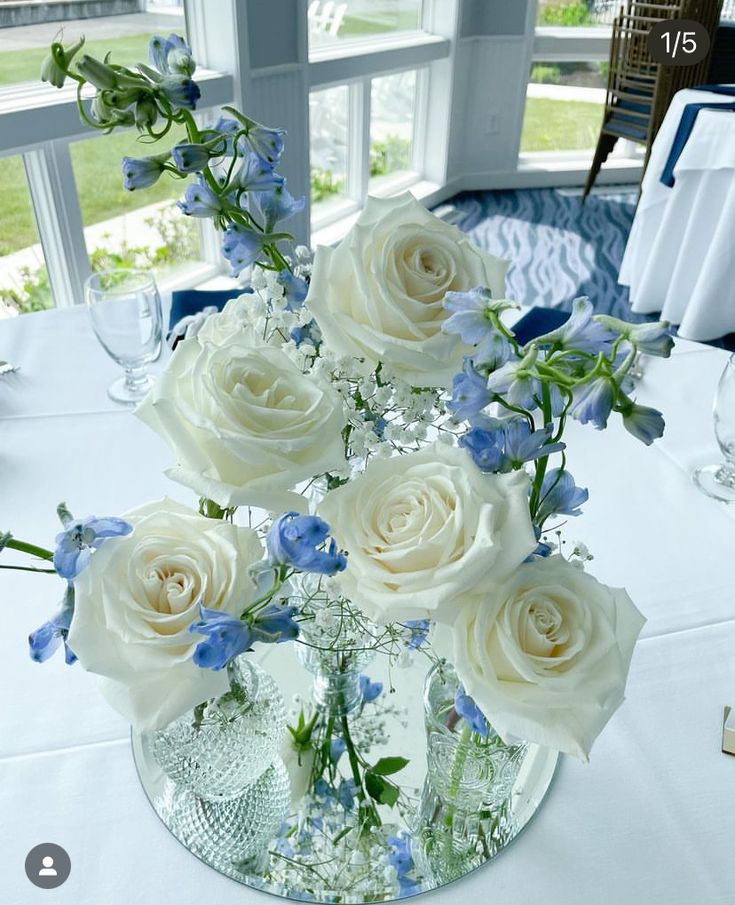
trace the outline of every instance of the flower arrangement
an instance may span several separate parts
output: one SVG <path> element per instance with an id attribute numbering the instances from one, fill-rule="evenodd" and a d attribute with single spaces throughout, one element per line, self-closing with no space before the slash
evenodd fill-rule
<path id="1" fill-rule="evenodd" d="M 284 149 L 282 130 L 264 128 L 233 109 L 211 129 L 198 129 L 190 113 L 198 96 L 191 53 L 179 37 L 151 39 L 150 63 L 134 71 L 92 58 L 54 43 L 43 76 L 55 85 L 70 77 L 79 84 L 81 116 L 96 129 L 135 125 L 147 140 L 161 140 L 174 122 L 186 124 L 190 141 L 169 152 L 122 164 L 127 189 L 144 188 L 166 171 L 177 177 L 195 174 L 180 207 L 189 216 L 208 216 L 224 234 L 224 252 L 236 275 L 252 264 L 251 291 L 197 322 L 177 347 L 136 415 L 169 443 L 174 462 L 167 475 L 199 496 L 198 512 L 164 499 L 115 518 L 74 520 L 64 505 L 55 552 L 3 535 L 0 545 L 44 561 L 24 568 L 56 573 L 67 582 L 61 610 L 30 637 L 31 656 L 42 662 L 63 642 L 67 659 L 104 676 L 107 699 L 138 727 L 160 727 L 226 689 L 224 666 L 256 644 L 291 641 L 345 655 L 354 647 L 382 652 L 396 663 L 417 653 L 452 662 L 461 683 L 452 711 L 477 741 L 488 737 L 488 724 L 506 741 L 522 739 L 587 759 L 593 741 L 621 702 L 635 641 L 644 620 L 625 591 L 600 584 L 586 569 L 590 556 L 582 544 L 566 559 L 552 539 L 589 498 L 568 470 L 564 430 L 570 418 L 602 430 L 615 415 L 634 438 L 648 445 L 664 432 L 662 414 L 635 402 L 630 372 L 637 353 L 668 357 L 673 344 L 665 323 L 635 325 L 595 314 L 588 299 L 577 299 L 565 325 L 521 345 L 509 319 L 516 304 L 504 298 L 506 263 L 473 246 L 462 232 L 429 214 L 412 196 L 368 200 L 355 226 L 336 248 L 278 248 L 288 237 L 274 226 L 299 208 L 274 169 Z M 326 722 L 303 709 L 290 730 L 292 781 L 329 800 L 358 800 L 361 827 L 380 824 L 373 802 L 392 806 L 400 800 L 390 777 L 406 764 L 400 756 L 369 763 L 345 720 Z M 410 859 L 403 837 L 391 843 L 400 880 Z M 376 698 L 375 683 L 362 679 L 362 708 Z M 88 113 L 82 89 L 90 82 L 97 89 Z M 346 753 L 352 776 L 340 777 L 336 766 Z M 295 830 L 281 840 L 284 852 L 296 845 Z"/>

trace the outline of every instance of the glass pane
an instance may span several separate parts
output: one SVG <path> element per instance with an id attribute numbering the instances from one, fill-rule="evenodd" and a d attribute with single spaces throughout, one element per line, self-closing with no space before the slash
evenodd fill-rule
<path id="1" fill-rule="evenodd" d="M 370 163 L 370 177 L 373 179 L 411 169 L 416 94 L 417 72 L 413 70 L 373 79 L 371 90 Z"/>
<path id="2" fill-rule="evenodd" d="M 173 178 L 166 173 L 151 187 L 130 192 L 122 188 L 121 160 L 124 156 L 139 157 L 161 152 L 186 137 L 183 127 L 176 127 L 161 142 L 153 145 L 139 140 L 135 131 L 127 130 L 71 143 L 70 150 L 85 231 L 85 238 L 93 269 L 98 270 L 117 266 L 153 269 L 160 273 L 195 262 L 199 257 L 199 235 L 195 220 L 182 214 L 173 202 L 182 196 L 187 181 Z"/>
<path id="3" fill-rule="evenodd" d="M 379 34 L 419 30 L 421 23 L 422 0 L 343 0 L 339 2 L 332 0 L 311 0 L 308 6 L 309 40 L 312 47 L 325 45 L 338 40 L 352 40 L 365 38 Z"/>
<path id="4" fill-rule="evenodd" d="M 346 85 L 313 92 L 310 96 L 310 156 L 311 178 L 311 200 L 313 206 L 324 204 L 346 195 L 349 90 Z"/>
<path id="5" fill-rule="evenodd" d="M 147 59 L 147 42 L 152 34 L 176 32 L 184 34 L 183 1 L 157 4 L 166 7 L 166 13 L 139 11 L 141 3 L 136 0 L 99 0 L 97 6 L 109 6 L 111 15 L 94 18 L 60 20 L 69 7 L 73 8 L 74 4 L 50 3 L 31 3 L 7 4 L 0 2 L 0 85 L 5 85 L 38 80 L 42 62 L 52 41 L 58 40 L 59 31 L 63 28 L 62 42 L 72 44 L 83 34 L 87 38 L 86 49 L 94 55 L 103 56 L 109 49 L 113 55 L 113 62 L 125 65 L 131 65 Z"/>
<path id="6" fill-rule="evenodd" d="M 608 64 L 589 62 L 558 63 L 554 62 L 534 62 L 527 91 L 526 108 L 521 143 L 521 152 L 595 149 L 604 106 Z"/>
<path id="7" fill-rule="evenodd" d="M 0 318 L 47 308 L 53 306 L 45 263 L 36 228 L 31 202 L 21 156 L 0 158 L 0 196 L 3 200 L 2 213 L 0 220 Z"/>
<path id="8" fill-rule="evenodd" d="M 543 26 L 585 27 L 601 25 L 610 25 L 620 9 L 621 0 L 540 0 L 538 8 L 537 24 Z"/>

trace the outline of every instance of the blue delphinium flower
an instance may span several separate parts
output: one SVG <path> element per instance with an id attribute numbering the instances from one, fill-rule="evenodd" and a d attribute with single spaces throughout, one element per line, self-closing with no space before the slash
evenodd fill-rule
<path id="1" fill-rule="evenodd" d="M 352 810 L 354 806 L 354 801 L 357 790 L 355 780 L 351 779 L 343 779 L 338 787 L 336 796 L 339 803 L 348 811 Z"/>
<path id="2" fill-rule="evenodd" d="M 258 259 L 262 252 L 265 239 L 263 234 L 255 232 L 237 224 L 229 223 L 224 232 L 222 243 L 222 252 L 232 269 L 233 276 L 239 275 L 242 270 L 252 265 Z"/>
<path id="3" fill-rule="evenodd" d="M 494 370 L 509 360 L 513 349 L 508 340 L 496 327 L 490 318 L 490 313 L 499 312 L 512 304 L 504 300 L 493 300 L 490 290 L 482 287 L 478 287 L 467 292 L 447 292 L 442 306 L 452 314 L 442 324 L 442 332 L 459 335 L 463 343 L 479 347 L 473 355 L 474 362 Z"/>
<path id="4" fill-rule="evenodd" d="M 177 205 L 185 215 L 203 218 L 209 218 L 221 213 L 221 198 L 207 186 L 201 176 L 198 182 L 187 185 L 182 202 L 177 200 Z"/>
<path id="5" fill-rule="evenodd" d="M 456 421 L 469 420 L 489 404 L 491 396 L 487 389 L 485 377 L 479 373 L 474 367 L 472 359 L 465 357 L 462 373 L 455 375 L 453 379 L 451 400 L 447 404 L 447 408 L 453 412 Z"/>
<path id="6" fill-rule="evenodd" d="M 191 173 L 201 171 L 205 169 L 209 161 L 211 155 L 208 147 L 202 144 L 192 143 L 181 143 L 174 146 L 171 151 L 172 161 L 179 172 L 184 173 Z"/>
<path id="7" fill-rule="evenodd" d="M 329 575 L 333 575 L 345 569 L 347 565 L 346 557 L 338 551 L 334 539 L 322 550 L 329 533 L 329 526 L 317 516 L 301 515 L 295 512 L 288 512 L 274 521 L 266 537 L 266 544 L 271 564 L 293 566 L 301 571 Z"/>
<path id="8" fill-rule="evenodd" d="M 268 191 L 254 191 L 250 197 L 260 213 L 264 228 L 266 232 L 272 232 L 278 222 L 288 219 L 305 208 L 305 197 L 295 199 L 288 191 L 286 187 L 286 179 L 281 184 Z"/>
<path id="9" fill-rule="evenodd" d="M 346 743 L 341 737 L 336 737 L 331 740 L 330 747 L 330 758 L 335 765 L 344 753 L 346 749 Z"/>
<path id="10" fill-rule="evenodd" d="M 537 524 L 542 525 L 546 519 L 553 515 L 577 516 L 581 514 L 581 507 L 588 499 L 589 495 L 588 490 L 577 486 L 571 474 L 565 470 L 556 468 L 547 472 L 544 477 L 539 496 L 540 502 L 536 517 Z"/>
<path id="11" fill-rule="evenodd" d="M 621 408 L 624 427 L 635 437 L 646 445 L 650 445 L 664 434 L 665 422 L 661 412 L 654 408 L 640 405 L 631 400 Z"/>
<path id="12" fill-rule="evenodd" d="M 485 739 L 489 732 L 489 725 L 486 718 L 477 705 L 472 697 L 466 693 L 464 687 L 460 684 L 455 695 L 454 707 L 456 711 L 465 721 L 470 726 L 471 730 Z"/>
<path id="13" fill-rule="evenodd" d="M 573 301 L 572 313 L 567 321 L 555 330 L 537 338 L 534 342 L 543 345 L 559 344 L 565 348 L 573 349 L 592 354 L 609 351 L 610 343 L 616 338 L 616 333 L 609 330 L 601 323 L 593 319 L 594 307 L 587 297 L 580 297 Z"/>
<path id="14" fill-rule="evenodd" d="M 594 378 L 591 382 L 578 386 L 574 391 L 574 400 L 570 413 L 583 424 L 592 423 L 597 430 L 605 429 L 615 401 L 617 388 L 614 381 L 607 377 Z"/>
<path id="15" fill-rule="evenodd" d="M 197 666 L 214 670 L 221 670 L 235 657 L 251 649 L 254 642 L 271 643 L 280 643 L 294 639 L 298 636 L 299 628 L 293 617 L 298 612 L 297 608 L 271 603 L 248 621 L 243 621 L 225 612 L 206 608 L 200 605 L 200 620 L 191 624 L 189 628 L 190 632 L 204 635 L 206 639 L 198 643 L 193 655 L 193 660 Z"/>
<path id="16" fill-rule="evenodd" d="M 627 333 L 628 338 L 636 347 L 638 351 L 648 355 L 666 358 L 670 356 L 674 343 L 673 337 L 671 336 L 669 323 L 664 321 L 649 323 L 643 323 L 630 326 Z"/>
<path id="17" fill-rule="evenodd" d="M 176 73 L 191 76 L 195 68 L 191 49 L 181 36 L 172 33 L 167 38 L 157 35 L 151 37 L 148 44 L 149 62 L 162 74 Z"/>
<path id="18" fill-rule="evenodd" d="M 196 105 L 201 96 L 200 88 L 192 79 L 183 75 L 173 74 L 164 76 L 159 85 L 160 89 L 174 108 L 196 110 Z"/>
<path id="19" fill-rule="evenodd" d="M 123 157 L 122 162 L 123 186 L 125 190 L 130 191 L 146 188 L 154 184 L 165 170 L 164 164 L 169 156 L 169 154 L 139 158 Z"/>
<path id="20" fill-rule="evenodd" d="M 487 379 L 487 388 L 491 394 L 496 394 L 506 397 L 509 403 L 529 411 L 535 409 L 538 404 L 536 399 L 540 398 L 541 391 L 539 381 L 529 375 L 528 369 L 535 359 L 536 354 L 534 351 L 532 360 L 528 361 L 528 356 L 518 361 L 510 361 L 491 373 Z"/>
<path id="21" fill-rule="evenodd" d="M 411 836 L 403 831 L 397 835 L 388 837 L 387 841 L 390 848 L 388 859 L 389 863 L 395 870 L 399 885 L 399 897 L 406 897 L 419 893 L 419 887 L 415 880 L 411 879 L 408 875 L 414 868 L 414 863 L 411 851 Z"/>
<path id="22" fill-rule="evenodd" d="M 532 431 L 530 425 L 525 419 L 513 418 L 504 423 L 504 451 L 506 456 L 513 464 L 517 466 L 543 456 L 562 451 L 565 447 L 564 442 L 548 443 L 553 431 L 553 425 L 549 424 L 545 428 Z"/>
<path id="23" fill-rule="evenodd" d="M 361 674 L 359 677 L 359 687 L 363 703 L 370 703 L 374 701 L 379 697 L 383 690 L 383 683 L 379 681 L 373 683 L 367 675 Z"/>
<path id="24" fill-rule="evenodd" d="M 99 518 L 92 516 L 81 520 L 73 520 L 66 525 L 65 530 L 56 536 L 56 546 L 53 559 L 54 567 L 59 575 L 68 581 L 72 581 L 88 563 L 93 551 L 98 548 L 109 538 L 128 535 L 133 529 L 131 525 L 122 519 L 114 517 Z"/>
<path id="25" fill-rule="evenodd" d="M 504 434 L 502 428 L 491 430 L 475 427 L 470 430 L 459 439 L 459 446 L 466 449 L 470 454 L 475 464 L 481 471 L 494 473 L 507 470 L 508 464 L 503 448 Z"/>
<path id="26" fill-rule="evenodd" d="M 247 140 L 253 152 L 263 161 L 272 167 L 278 163 L 283 153 L 284 147 L 284 138 L 287 134 L 285 130 L 278 128 L 270 128 L 254 122 L 247 128 Z"/>
<path id="27" fill-rule="evenodd" d="M 269 191 L 283 185 L 284 177 L 274 172 L 272 166 L 263 160 L 251 151 L 243 160 L 238 176 L 239 187 L 246 191 Z"/>
<path id="28" fill-rule="evenodd" d="M 65 662 L 70 665 L 76 662 L 77 658 L 66 642 L 74 610 L 74 595 L 73 588 L 69 586 L 60 610 L 50 619 L 28 636 L 30 658 L 36 662 L 44 662 L 49 659 L 63 642 L 65 651 Z"/>
<path id="29" fill-rule="evenodd" d="M 413 650 L 418 649 L 427 641 L 432 622 L 428 619 L 421 619 L 417 620 L 407 620 L 402 625 L 409 630 L 411 634 L 405 643 L 406 648 Z"/>
<path id="30" fill-rule="evenodd" d="M 290 338 L 299 346 L 304 342 L 310 343 L 314 348 L 318 349 L 322 341 L 322 336 L 321 331 L 315 319 L 311 319 L 307 324 L 291 328 L 290 333 Z"/>
<path id="31" fill-rule="evenodd" d="M 302 307 L 308 292 L 308 286 L 304 279 L 297 276 L 289 269 L 282 269 L 278 275 L 277 282 L 284 288 L 287 305 L 288 310 L 294 311 Z"/>

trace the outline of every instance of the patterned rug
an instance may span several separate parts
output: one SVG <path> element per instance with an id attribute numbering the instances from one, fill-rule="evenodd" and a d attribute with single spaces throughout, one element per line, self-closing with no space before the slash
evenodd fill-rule
<path id="1" fill-rule="evenodd" d="M 540 189 L 469 192 L 458 195 L 449 202 L 460 214 L 451 220 L 469 234 L 474 243 L 497 256 L 512 261 L 507 278 L 508 296 L 525 304 L 570 310 L 574 298 L 584 295 L 589 297 L 598 313 L 605 313 L 631 320 L 654 319 L 631 314 L 627 289 L 616 282 L 635 208 L 637 189 L 613 186 L 609 191 L 593 193 L 582 205 L 580 189 Z"/>

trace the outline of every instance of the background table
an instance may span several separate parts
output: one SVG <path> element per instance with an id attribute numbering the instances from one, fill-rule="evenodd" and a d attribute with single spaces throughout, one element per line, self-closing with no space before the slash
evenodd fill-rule
<path id="1" fill-rule="evenodd" d="M 573 423 L 569 432 L 569 470 L 591 493 L 584 515 L 566 526 L 568 540 L 585 539 L 595 557 L 590 569 L 604 582 L 626 586 L 649 621 L 634 655 L 626 701 L 595 745 L 589 766 L 565 757 L 544 807 L 520 839 L 492 864 L 432 897 L 436 905 L 490 900 L 508 905 L 640 905 L 729 905 L 735 897 L 735 759 L 719 753 L 723 704 L 735 702 L 735 601 L 732 558 L 735 535 L 735 510 L 700 495 L 690 481 L 693 467 L 718 458 L 711 425 L 711 395 L 726 357 L 720 351 L 681 341 L 670 361 L 647 360 L 638 398 L 666 411 L 667 437 L 647 449 L 616 424 L 604 434 Z M 176 902 L 180 905 L 266 905 L 264 895 L 238 885 L 199 863 L 166 832 L 149 806 L 135 774 L 126 724 L 103 701 L 91 676 L 57 656 L 42 666 L 28 660 L 25 636 L 55 609 L 61 584 L 52 577 L 0 571 L 0 683 L 0 903 L 7 905 L 52 901 L 57 905 L 120 905 Z M 22 372 L 0 381 L 0 529 L 49 545 L 58 529 L 53 509 L 63 498 L 76 514 L 116 514 L 165 494 L 193 505 L 193 496 L 161 475 L 172 458 L 167 446 L 129 412 L 108 401 L 104 389 L 117 372 L 89 333 L 83 309 L 22 316 L 0 324 L 0 357 L 22 365 Z M 35 889 L 23 874 L 26 852 L 46 840 L 62 845 L 71 855 L 70 879 L 54 892 Z"/>
<path id="2" fill-rule="evenodd" d="M 653 145 L 649 162 L 643 181 L 641 195 L 620 271 L 619 283 L 629 286 L 633 311 L 641 313 L 661 312 L 662 317 L 679 326 L 680 335 L 696 340 L 712 340 L 735 330 L 735 113 L 701 109 L 675 169 L 675 185 L 669 188 L 659 181 L 685 106 L 691 103 L 733 103 L 734 97 L 687 89 L 676 93 Z"/>

